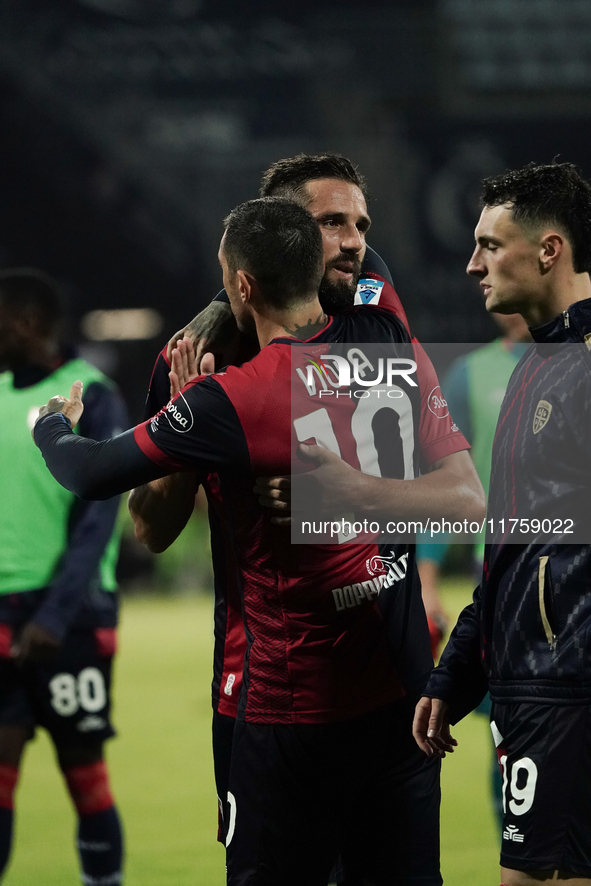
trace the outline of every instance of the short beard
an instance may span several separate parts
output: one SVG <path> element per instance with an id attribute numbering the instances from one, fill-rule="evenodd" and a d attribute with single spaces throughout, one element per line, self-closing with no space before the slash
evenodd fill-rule
<path id="1" fill-rule="evenodd" d="M 345 281 L 332 282 L 323 276 L 319 289 L 319 297 L 320 303 L 324 311 L 330 315 L 337 313 L 345 308 L 353 306 L 355 295 L 357 288 L 357 278 L 349 284 Z"/>

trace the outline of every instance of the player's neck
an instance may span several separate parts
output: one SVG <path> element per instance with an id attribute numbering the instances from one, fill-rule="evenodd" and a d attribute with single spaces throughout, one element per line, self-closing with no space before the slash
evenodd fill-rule
<path id="1" fill-rule="evenodd" d="M 546 298 L 540 300 L 529 306 L 527 311 L 522 311 L 522 315 L 530 328 L 536 328 L 550 321 L 578 301 L 591 298 L 591 277 L 586 273 L 571 274 L 552 290 L 548 292 Z"/>
<path id="2" fill-rule="evenodd" d="M 268 344 L 273 339 L 279 337 L 292 337 L 302 341 L 310 339 L 324 328 L 328 321 L 328 317 L 323 311 L 318 300 L 314 299 L 295 309 L 267 313 L 256 317 L 257 334 L 261 348 Z"/>

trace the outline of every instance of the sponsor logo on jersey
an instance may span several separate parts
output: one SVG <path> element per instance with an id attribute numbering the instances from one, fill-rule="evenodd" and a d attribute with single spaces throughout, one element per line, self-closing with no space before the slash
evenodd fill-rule
<path id="1" fill-rule="evenodd" d="M 516 842 L 524 842 L 524 835 L 520 833 L 517 827 L 513 825 L 509 825 L 503 832 L 503 840 L 506 840 Z"/>
<path id="2" fill-rule="evenodd" d="M 428 399 L 428 405 L 429 411 L 439 419 L 445 418 L 449 415 L 449 411 L 447 402 L 443 396 L 440 386 L 438 384 L 430 393 Z"/>
<path id="3" fill-rule="evenodd" d="M 336 588 L 332 590 L 333 597 L 337 611 L 354 608 L 363 604 L 368 601 L 373 601 L 379 593 L 385 581 L 385 577 L 383 574 L 368 580 L 350 585 L 346 585 L 341 588 Z"/>
<path id="4" fill-rule="evenodd" d="M 387 588 L 391 586 L 396 582 L 402 580 L 407 575 L 408 561 L 408 552 L 397 558 L 396 554 L 393 550 L 390 555 L 386 555 L 382 556 L 378 555 L 372 557 L 366 561 L 366 565 L 368 572 L 372 575 L 379 573 L 387 573 L 383 578 L 383 586 Z"/>
<path id="5" fill-rule="evenodd" d="M 170 401 L 162 412 L 173 429 L 180 433 L 186 433 L 192 429 L 194 421 L 193 414 L 184 396 L 181 392 L 174 401 Z"/>
<path id="6" fill-rule="evenodd" d="M 552 409 L 552 404 L 544 400 L 540 400 L 537 405 L 533 421 L 533 433 L 536 434 L 540 432 L 545 426 L 549 420 Z"/>
<path id="7" fill-rule="evenodd" d="M 354 305 L 378 305 L 384 284 L 385 282 L 370 278 L 360 280 L 358 284 L 354 299 Z"/>
<path id="8" fill-rule="evenodd" d="M 224 689 L 224 695 L 231 696 L 236 677 L 232 672 L 228 676 Z"/>
<path id="9" fill-rule="evenodd" d="M 107 724 L 104 718 L 94 715 L 88 715 L 79 721 L 76 727 L 80 732 L 86 733 L 100 730 L 106 727 Z"/>

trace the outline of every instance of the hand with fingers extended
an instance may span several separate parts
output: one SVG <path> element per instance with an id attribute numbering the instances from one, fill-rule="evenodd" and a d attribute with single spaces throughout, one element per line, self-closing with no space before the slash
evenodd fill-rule
<path id="1" fill-rule="evenodd" d="M 48 403 L 40 408 L 38 416 L 35 423 L 41 418 L 47 414 L 60 412 L 70 420 L 72 428 L 76 426 L 84 410 L 84 406 L 82 400 L 83 382 L 78 380 L 73 383 L 70 393 L 69 399 L 60 395 L 56 395 L 50 399 Z"/>
<path id="2" fill-rule="evenodd" d="M 413 724 L 413 735 L 419 747 L 429 756 L 445 757 L 447 752 L 452 754 L 458 742 L 451 736 L 449 722 L 449 705 L 443 700 L 424 696 L 419 701 L 416 707 Z"/>
<path id="3" fill-rule="evenodd" d="M 175 397 L 188 383 L 199 375 L 192 339 L 185 337 L 177 342 L 171 353 L 171 369 L 169 373 L 171 399 Z M 206 367 L 213 366 L 213 355 L 208 354 L 204 356 L 204 360 Z"/>
<path id="4" fill-rule="evenodd" d="M 192 343 L 197 369 L 202 375 L 204 371 L 201 365 L 204 355 L 209 352 L 222 353 L 234 343 L 236 338 L 240 335 L 229 304 L 222 301 L 213 301 L 185 327 L 174 334 L 168 342 L 167 354 L 168 358 L 172 363 L 172 352 L 177 346 L 180 340 L 187 339 Z"/>
<path id="5" fill-rule="evenodd" d="M 60 641 L 50 632 L 40 625 L 30 621 L 24 627 L 11 649 L 11 656 L 17 664 L 22 665 L 30 663 L 42 663 L 50 661 L 57 656 L 60 646 Z"/>

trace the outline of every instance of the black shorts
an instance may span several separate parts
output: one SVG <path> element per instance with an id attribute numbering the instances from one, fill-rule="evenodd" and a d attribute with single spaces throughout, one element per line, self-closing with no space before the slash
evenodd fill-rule
<path id="1" fill-rule="evenodd" d="M 501 866 L 522 871 L 562 870 L 591 878 L 591 705 L 553 705 L 529 703 L 502 704 L 492 703 L 491 725 L 503 776 L 503 814 Z"/>
<path id="2" fill-rule="evenodd" d="M 214 711 L 212 727 L 213 761 L 218 804 L 218 834 L 217 838 L 219 842 L 225 843 L 226 839 L 227 823 L 229 819 L 228 798 L 228 787 L 235 719 Z"/>
<path id="3" fill-rule="evenodd" d="M 12 627 L 0 624 L 0 634 L 2 638 L 0 660 L 0 726 L 22 726 L 34 732 L 36 725 L 44 727 L 61 747 L 101 742 L 115 735 L 115 731 L 110 721 L 111 699 L 111 675 L 116 636 L 115 629 L 80 628 L 70 631 L 63 643 L 57 657 L 48 664 L 17 666 L 8 656 Z"/>
<path id="4" fill-rule="evenodd" d="M 232 886 L 278 886 L 326 886 L 333 863 L 341 852 L 348 878 L 379 886 L 441 886 L 439 867 L 439 761 L 425 756 L 416 745 L 410 731 L 414 704 L 404 699 L 356 719 L 326 724 L 300 725 L 268 725 L 236 722 L 230 774 L 230 815 L 227 838 L 228 883 Z"/>

